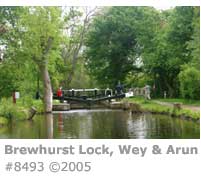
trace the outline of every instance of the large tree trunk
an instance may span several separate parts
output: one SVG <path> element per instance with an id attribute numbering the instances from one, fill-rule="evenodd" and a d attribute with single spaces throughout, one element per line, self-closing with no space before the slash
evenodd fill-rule
<path id="1" fill-rule="evenodd" d="M 52 90 L 50 78 L 47 66 L 46 65 L 42 65 L 41 67 L 40 65 L 40 70 L 43 83 L 44 87 L 44 95 L 43 99 L 45 108 L 45 112 L 48 113 L 52 112 Z"/>

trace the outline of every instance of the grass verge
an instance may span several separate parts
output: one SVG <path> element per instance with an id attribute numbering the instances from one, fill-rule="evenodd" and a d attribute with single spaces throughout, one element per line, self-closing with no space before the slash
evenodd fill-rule
<path id="1" fill-rule="evenodd" d="M 44 108 L 43 103 L 41 100 L 35 100 L 28 98 L 24 98 L 16 101 L 18 102 L 15 104 L 12 103 L 12 98 L 2 98 L 0 101 L 0 111 L 1 123 L 3 126 L 3 118 L 10 119 L 25 120 L 29 118 L 29 111 L 32 106 L 36 108 L 37 112 L 40 113 L 44 112 Z"/>
<path id="2" fill-rule="evenodd" d="M 145 100 L 144 98 L 140 97 L 136 97 L 134 98 L 125 98 L 124 101 L 132 103 L 136 103 L 140 105 L 141 111 L 146 112 L 158 113 L 172 115 L 170 116 L 175 116 L 189 119 L 198 120 L 200 119 L 200 111 L 194 111 L 187 109 L 180 108 L 182 109 L 176 109 L 170 106 L 162 105 L 156 103 L 151 100 Z"/>
<path id="3" fill-rule="evenodd" d="M 0 127 L 8 124 L 8 119 L 3 117 L 0 117 Z"/>
<path id="4" fill-rule="evenodd" d="M 198 100 L 191 100 L 187 99 L 173 98 L 170 98 L 166 99 L 155 99 L 158 101 L 172 103 L 176 103 L 174 102 L 179 103 L 186 105 L 196 106 L 200 106 L 200 101 Z"/>

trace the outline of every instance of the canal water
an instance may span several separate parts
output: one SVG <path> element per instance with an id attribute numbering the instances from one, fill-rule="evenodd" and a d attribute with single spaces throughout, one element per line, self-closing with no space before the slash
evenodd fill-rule
<path id="1" fill-rule="evenodd" d="M 37 115 L 33 121 L 15 121 L 11 122 L 8 126 L 0 128 L 0 138 L 4 138 L 35 139 L 45 139 L 50 138 L 67 139 L 71 138 L 76 139 L 196 139 L 200 138 L 200 127 L 199 123 L 194 122 L 171 117 L 163 115 L 141 114 L 132 114 L 128 111 L 116 110 L 73 110 L 75 111 L 62 112 L 46 115 Z"/>

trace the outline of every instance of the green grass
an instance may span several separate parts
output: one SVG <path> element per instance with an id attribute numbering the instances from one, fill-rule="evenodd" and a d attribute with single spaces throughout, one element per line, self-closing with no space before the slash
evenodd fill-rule
<path id="1" fill-rule="evenodd" d="M 125 98 L 122 100 L 126 101 L 138 103 L 142 103 L 146 104 L 147 102 L 147 104 L 151 102 L 151 100 L 147 100 L 143 98 L 145 97 L 142 97 L 138 96 L 140 97 L 135 97 Z"/>
<path id="2" fill-rule="evenodd" d="M 17 104 L 15 105 L 19 106 L 24 107 L 24 108 L 29 110 L 31 107 L 35 107 L 38 113 L 40 113 L 44 112 L 44 106 L 42 100 L 36 100 L 32 98 L 28 97 L 24 97 L 24 98 L 17 100 Z"/>
<path id="3" fill-rule="evenodd" d="M 162 102 L 175 103 L 175 102 L 180 103 L 187 105 L 198 106 L 200 106 L 200 100 L 191 100 L 187 99 L 173 98 L 169 98 L 165 99 L 155 99 Z"/>
<path id="4" fill-rule="evenodd" d="M 127 98 L 123 99 L 123 101 L 136 103 L 140 105 L 141 109 L 146 112 L 146 111 L 156 113 L 163 113 L 178 116 L 178 117 L 181 116 L 189 117 L 193 119 L 200 119 L 200 111 L 193 111 L 188 109 L 184 109 L 176 110 L 170 106 L 162 105 L 156 103 L 151 100 L 147 100 L 142 97 L 135 97 L 131 98 Z M 175 102 L 177 101 L 175 100 L 174 100 Z"/>
<path id="5" fill-rule="evenodd" d="M 158 112 L 163 113 L 167 113 L 171 111 L 171 107 L 167 106 L 163 106 L 156 103 L 151 100 L 147 100 L 142 97 L 138 97 L 134 98 L 130 98 L 126 101 L 137 103 L 141 106 L 141 109 L 145 111 Z"/>
<path id="6" fill-rule="evenodd" d="M 12 99 L 13 98 L 2 98 L 0 101 L 0 116 L 8 118 L 10 118 L 25 119 L 29 117 L 29 111 L 31 107 L 35 107 L 37 111 L 37 113 L 44 113 L 44 106 L 42 100 L 36 100 L 31 97 L 27 96 L 24 96 L 16 101 L 16 104 L 13 104 Z M 59 100 L 53 100 L 53 104 L 58 104 L 60 103 Z"/>
<path id="7" fill-rule="evenodd" d="M 6 125 L 9 119 L 22 120 L 27 120 L 29 117 L 29 111 L 31 107 L 35 107 L 37 111 L 37 113 L 44 113 L 44 106 L 42 100 L 36 100 L 28 96 L 26 96 L 17 100 L 16 104 L 13 104 L 12 98 L 2 98 L 0 101 L 0 126 Z M 53 100 L 53 103 L 59 103 L 59 101 L 57 100 Z"/>
<path id="8" fill-rule="evenodd" d="M 8 124 L 8 119 L 3 117 L 0 117 L 0 126 L 3 126 Z"/>
<path id="9" fill-rule="evenodd" d="M 38 113 L 44 112 L 44 108 L 43 103 L 41 100 L 35 100 L 27 98 L 17 100 L 17 103 L 13 105 L 12 98 L 2 98 L 0 101 L 0 117 L 3 117 L 9 119 L 14 119 L 12 118 L 19 120 L 25 120 L 29 118 L 29 111 L 32 106 L 35 107 Z"/>
<path id="10" fill-rule="evenodd" d="M 14 104 L 12 103 L 12 99 L 7 99 L 3 98 L 0 102 L 0 116 L 8 119 L 14 118 L 18 119 L 23 120 L 28 118 L 28 113 L 29 115 L 28 109 L 24 107 L 21 105 Z"/>

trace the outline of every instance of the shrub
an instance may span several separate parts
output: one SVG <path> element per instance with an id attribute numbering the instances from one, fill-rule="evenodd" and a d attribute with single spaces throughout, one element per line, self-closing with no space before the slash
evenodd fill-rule
<path id="1" fill-rule="evenodd" d="M 23 108 L 25 107 L 19 106 L 16 104 L 15 105 L 13 104 L 11 99 L 7 99 L 3 98 L 0 102 L 0 116 L 7 118 L 25 119 L 28 118 L 28 113 L 27 109 Z"/>
<path id="2" fill-rule="evenodd" d="M 17 104 L 28 109 L 30 109 L 32 106 L 36 108 L 37 112 L 41 112 L 40 113 L 44 112 L 44 106 L 42 100 L 38 99 L 40 100 L 36 100 L 29 96 L 24 96 Z"/>
<path id="3" fill-rule="evenodd" d="M 32 106 L 36 108 L 37 112 L 41 113 L 44 112 L 44 105 L 42 101 L 43 100 L 37 100 L 33 101 L 33 102 Z"/>
<path id="4" fill-rule="evenodd" d="M 15 114 L 16 116 L 17 108 L 15 105 L 13 105 L 11 100 L 9 99 L 7 99 L 3 98 L 0 102 L 0 116 L 8 118 L 12 118 Z"/>
<path id="5" fill-rule="evenodd" d="M 8 124 L 8 120 L 6 118 L 2 117 L 0 117 L 0 127 L 4 125 L 7 125 Z"/>
<path id="6" fill-rule="evenodd" d="M 199 99 L 200 97 L 200 75 L 199 70 L 196 69 L 196 68 L 189 66 L 184 66 L 182 70 L 179 75 L 180 87 L 180 91 L 183 98 L 192 99 Z"/>
<path id="7" fill-rule="evenodd" d="M 21 105 L 26 107 L 29 108 L 33 105 L 33 98 L 29 96 L 23 96 L 25 97 L 21 98 L 20 102 L 21 101 L 20 103 L 23 104 Z"/>

